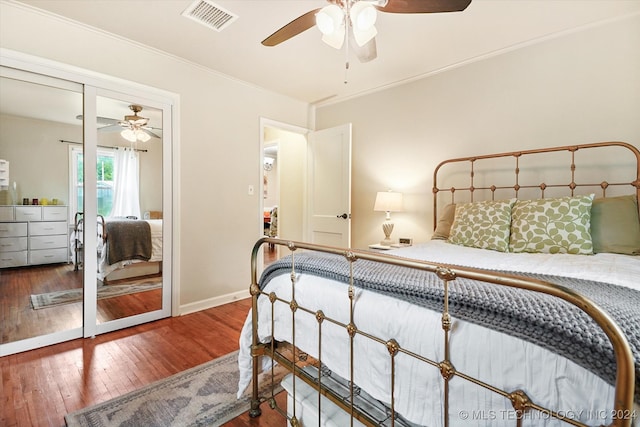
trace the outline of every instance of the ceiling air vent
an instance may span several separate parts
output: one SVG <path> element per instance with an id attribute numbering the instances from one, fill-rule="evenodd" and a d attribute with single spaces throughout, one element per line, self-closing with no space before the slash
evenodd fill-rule
<path id="1" fill-rule="evenodd" d="M 182 12 L 182 15 L 210 28 L 217 31 L 221 31 L 238 18 L 238 16 L 207 0 L 196 0 Z"/>

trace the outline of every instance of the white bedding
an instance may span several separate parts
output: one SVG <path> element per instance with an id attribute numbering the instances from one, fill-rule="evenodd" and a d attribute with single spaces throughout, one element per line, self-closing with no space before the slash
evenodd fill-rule
<path id="1" fill-rule="evenodd" d="M 127 260 L 118 262 L 110 265 L 107 261 L 107 254 L 106 245 L 99 238 L 98 245 L 98 279 L 102 280 L 115 270 L 123 268 L 130 264 L 144 262 L 139 260 Z M 151 257 L 148 262 L 162 261 L 162 244 L 163 240 L 162 231 L 162 219 L 156 219 L 154 220 L 144 220 L 150 225 L 152 249 Z"/>
<path id="2" fill-rule="evenodd" d="M 450 343 L 452 362 L 456 369 L 506 390 L 524 389 L 534 402 L 553 409 L 559 409 L 589 425 L 610 424 L 613 399 L 613 387 L 578 365 L 534 344 L 454 318 Z M 502 253 L 452 245 L 442 241 L 432 241 L 425 244 L 394 250 L 388 253 L 406 257 L 479 268 L 487 267 L 513 272 L 533 272 L 602 281 L 640 289 L 640 257 L 608 254 L 599 254 L 594 256 Z M 357 290 L 355 323 L 361 331 L 369 331 L 380 337 L 395 338 L 401 346 L 437 361 L 443 360 L 443 334 L 440 325 L 440 313 L 371 292 Z M 442 426 L 442 377 L 437 369 L 399 355 L 396 359 L 396 410 L 410 421 L 421 425 Z M 450 425 L 514 425 L 514 413 L 510 402 L 496 394 L 454 378 L 450 383 Z M 347 323 L 349 303 L 345 284 L 299 273 L 295 297 L 299 304 L 312 310 L 322 309 L 327 316 Z M 389 403 L 389 354 L 384 346 L 358 337 L 354 348 L 358 358 L 364 356 L 371 363 L 355 365 L 355 382 L 375 398 Z M 345 331 L 326 322 L 323 324 L 322 361 L 343 378 L 349 378 L 348 359 L 348 337 Z M 314 357 L 318 357 L 316 318 L 298 310 L 295 344 Z M 251 380 L 251 324 L 249 315 L 241 334 L 239 361 L 240 374 L 239 391 L 244 390 Z M 278 304 L 276 308 L 276 340 L 292 341 L 290 326 L 291 312 L 288 305 Z M 269 300 L 260 297 L 259 304 L 259 339 L 267 342 L 271 334 Z M 273 291 L 286 300 L 290 297 L 290 279 L 287 274 L 272 279 L 265 291 Z M 525 419 L 524 425 L 533 426 L 565 425 L 533 411 Z M 475 357 L 489 348 L 493 351 L 491 358 Z M 324 289 L 321 293 L 308 291 L 320 288 Z"/>

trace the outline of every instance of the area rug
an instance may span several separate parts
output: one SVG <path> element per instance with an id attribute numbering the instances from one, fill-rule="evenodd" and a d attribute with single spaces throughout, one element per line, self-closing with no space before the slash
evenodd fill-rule
<path id="1" fill-rule="evenodd" d="M 240 399 L 236 398 L 239 375 L 236 351 L 154 383 L 114 399 L 65 415 L 66 427 L 146 426 L 165 427 L 219 426 L 249 410 L 251 387 L 248 388 Z M 261 396 L 269 388 L 265 378 L 270 378 L 271 370 L 260 374 Z M 276 392 L 281 391 L 280 381 L 286 372 L 282 367 L 276 367 L 275 371 L 277 387 Z"/>
<path id="2" fill-rule="evenodd" d="M 81 302 L 83 298 L 83 290 L 79 288 L 75 289 L 71 289 L 40 294 L 35 294 L 31 295 L 31 302 L 33 309 L 40 309 L 48 307 L 77 302 Z M 154 280 L 156 281 L 145 281 L 119 285 L 103 285 L 97 289 L 97 300 L 158 289 L 162 287 L 162 281 Z"/>

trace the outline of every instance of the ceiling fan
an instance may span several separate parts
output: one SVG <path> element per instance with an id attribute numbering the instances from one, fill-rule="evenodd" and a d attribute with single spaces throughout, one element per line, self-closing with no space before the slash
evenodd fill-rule
<path id="1" fill-rule="evenodd" d="M 132 143 L 138 141 L 145 142 L 152 138 L 161 138 L 155 131 L 162 131 L 162 129 L 154 127 L 148 125 L 149 119 L 138 115 L 144 108 L 139 105 L 133 104 L 128 107 L 134 113 L 131 115 L 125 115 L 124 120 L 120 120 L 106 117 L 97 117 L 98 130 L 104 132 L 120 131 L 121 136 Z M 82 120 L 83 116 L 79 115 L 75 118 Z"/>
<path id="2" fill-rule="evenodd" d="M 303 32 L 316 25 L 323 34 L 322 41 L 339 50 L 346 44 L 347 48 L 351 47 L 361 62 L 367 62 L 377 58 L 375 39 L 377 32 L 375 25 L 377 11 L 389 13 L 407 14 L 453 12 L 465 10 L 472 0 L 327 0 L 330 5 L 312 10 L 300 16 L 279 29 L 261 42 L 266 46 L 275 46 Z"/>

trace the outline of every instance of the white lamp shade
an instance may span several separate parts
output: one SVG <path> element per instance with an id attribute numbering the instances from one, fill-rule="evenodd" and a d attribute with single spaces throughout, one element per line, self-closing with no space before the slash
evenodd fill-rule
<path id="1" fill-rule="evenodd" d="M 135 133 L 132 129 L 128 128 L 121 131 L 121 136 L 128 141 L 133 142 L 135 142 L 137 138 Z"/>
<path id="2" fill-rule="evenodd" d="M 331 4 L 321 9 L 316 15 L 316 24 L 318 28 L 323 34 L 322 41 L 332 47 L 339 49 L 341 48 L 344 42 L 345 31 L 344 12 L 340 7 L 334 4 Z"/>
<path id="3" fill-rule="evenodd" d="M 388 192 L 378 192 L 376 198 L 374 206 L 374 211 L 395 212 L 402 211 L 403 205 L 403 197 L 402 193 L 396 192 L 386 191 Z"/>
<path id="4" fill-rule="evenodd" d="M 137 129 L 127 128 L 120 133 L 123 138 L 130 142 L 134 142 L 139 141 L 144 142 L 149 141 L 151 137 L 148 133 L 141 129 Z"/>
<path id="5" fill-rule="evenodd" d="M 351 8 L 350 13 L 350 17 L 353 25 L 357 30 L 361 31 L 365 31 L 374 26 L 377 18 L 377 12 L 373 5 L 367 2 L 359 1 L 354 4 Z"/>
<path id="6" fill-rule="evenodd" d="M 363 46 L 377 35 L 377 31 L 374 25 L 377 18 L 377 10 L 369 3 L 360 1 L 355 3 L 351 8 L 350 15 L 354 38 L 359 46 Z"/>
<path id="7" fill-rule="evenodd" d="M 329 35 L 323 35 L 322 41 L 328 45 L 336 49 L 341 49 L 344 43 L 344 35 L 345 33 L 344 26 L 342 26 L 341 29 Z"/>
<path id="8" fill-rule="evenodd" d="M 143 130 L 139 129 L 136 132 L 137 141 L 138 140 L 142 142 L 146 142 L 150 140 L 150 135 Z"/>
<path id="9" fill-rule="evenodd" d="M 341 8 L 335 4 L 331 4 L 321 9 L 316 15 L 316 24 L 318 28 L 324 35 L 331 34 L 340 26 L 344 18 L 344 14 Z"/>
<path id="10" fill-rule="evenodd" d="M 354 27 L 353 32 L 354 38 L 358 46 L 363 46 L 377 35 L 377 31 L 375 27 L 371 27 L 366 30 L 356 30 Z"/>

